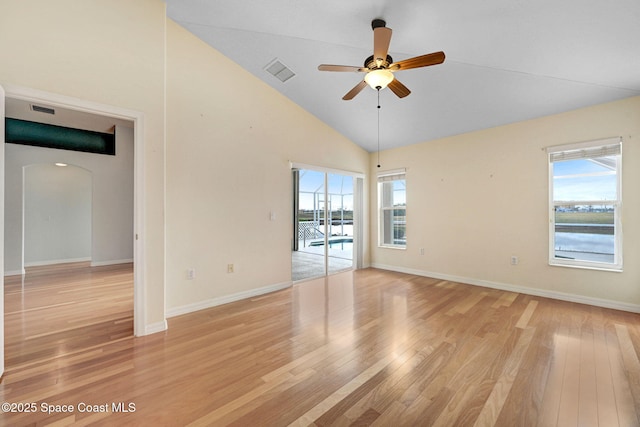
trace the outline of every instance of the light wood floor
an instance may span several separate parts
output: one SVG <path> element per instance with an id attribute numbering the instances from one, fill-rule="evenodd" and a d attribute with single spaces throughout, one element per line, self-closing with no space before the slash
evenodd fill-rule
<path id="1" fill-rule="evenodd" d="M 127 324 L 130 329 L 131 301 L 127 310 L 116 309 L 107 294 L 109 279 L 101 278 L 100 301 L 90 319 L 78 320 L 91 326 L 77 345 L 65 339 L 38 342 L 59 321 L 66 325 L 73 321 L 61 314 L 45 318 L 33 332 L 28 331 L 31 309 L 29 286 L 7 283 L 7 369 L 0 388 L 1 401 L 19 403 L 36 402 L 36 413 L 0 414 L 0 425 L 54 425 L 285 426 L 290 425 L 473 426 L 640 426 L 640 315 L 367 268 L 311 281 L 271 294 L 169 319 L 169 331 L 135 339 L 115 325 Z M 42 413 L 42 402 L 51 405 L 73 405 L 74 413 Z M 45 300 L 71 311 L 76 310 L 59 296 L 60 283 Z M 115 271 L 115 283 L 131 280 L 131 272 Z M 108 412 L 81 412 L 87 403 Z M 115 301 L 125 295 L 114 286 Z"/>
<path id="2" fill-rule="evenodd" d="M 5 363 L 10 369 L 28 365 L 43 360 L 56 358 L 93 346 L 107 344 L 116 339 L 133 336 L 133 273 L 132 264 L 125 264 L 91 268 L 88 262 L 28 268 L 26 276 L 10 276 L 5 278 Z"/>

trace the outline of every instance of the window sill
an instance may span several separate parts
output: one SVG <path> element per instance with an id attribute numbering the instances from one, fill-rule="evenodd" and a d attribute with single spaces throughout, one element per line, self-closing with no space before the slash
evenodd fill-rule
<path id="1" fill-rule="evenodd" d="M 378 248 L 392 249 L 397 250 L 406 250 L 406 246 L 388 245 L 378 245 Z"/>
<path id="2" fill-rule="evenodd" d="M 624 272 L 622 266 L 612 265 L 611 266 L 598 264 L 588 264 L 590 265 L 582 264 L 573 264 L 556 262 L 550 259 L 549 265 L 553 267 L 562 267 L 578 269 L 590 270 L 620 273 Z"/>

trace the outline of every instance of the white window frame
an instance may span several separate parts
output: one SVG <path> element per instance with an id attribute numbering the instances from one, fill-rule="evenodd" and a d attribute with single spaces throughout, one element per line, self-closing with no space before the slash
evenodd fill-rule
<path id="1" fill-rule="evenodd" d="M 406 249 L 406 244 L 385 243 L 384 241 L 385 229 L 384 212 L 402 209 L 405 211 L 405 219 L 406 217 L 406 201 L 404 207 L 383 206 L 384 197 L 383 196 L 383 188 L 385 183 L 399 180 L 403 180 L 405 183 L 405 198 L 406 196 L 406 173 L 405 169 L 398 169 L 378 173 L 377 177 L 378 193 L 378 246 L 382 248 L 388 248 L 404 250 Z"/>
<path id="2" fill-rule="evenodd" d="M 622 242 L 622 137 L 611 138 L 550 147 L 547 148 L 549 172 L 549 264 L 553 266 L 559 266 L 621 272 L 623 267 Z M 614 259 L 612 263 L 583 260 L 567 259 L 555 256 L 555 211 L 557 206 L 582 205 L 610 205 L 614 206 Z M 555 161 L 584 159 L 600 157 L 604 156 L 616 156 L 616 200 L 566 200 L 558 201 L 554 200 L 554 172 L 553 165 Z"/>

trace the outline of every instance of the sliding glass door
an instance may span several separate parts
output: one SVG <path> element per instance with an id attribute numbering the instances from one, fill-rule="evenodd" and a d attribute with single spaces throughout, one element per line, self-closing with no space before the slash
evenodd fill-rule
<path id="1" fill-rule="evenodd" d="M 353 268 L 354 222 L 354 180 L 352 176 L 307 169 L 294 168 L 292 172 L 294 195 L 292 265 L 292 280 L 297 281 L 324 275 Z"/>
<path id="2" fill-rule="evenodd" d="M 293 174 L 295 192 L 294 197 L 294 232 L 292 260 L 292 280 L 296 281 L 314 277 L 326 275 L 326 231 L 325 173 L 309 170 L 302 170 L 294 169 Z"/>
<path id="3" fill-rule="evenodd" d="M 353 268 L 353 261 L 354 221 L 353 209 L 354 203 L 353 177 L 336 174 L 327 174 L 327 207 L 328 229 L 327 260 L 328 272 L 330 273 Z"/>

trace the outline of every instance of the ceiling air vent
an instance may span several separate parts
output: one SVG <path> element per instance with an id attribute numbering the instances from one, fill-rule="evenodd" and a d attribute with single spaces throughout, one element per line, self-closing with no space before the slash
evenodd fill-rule
<path id="1" fill-rule="evenodd" d="M 284 83 L 291 78 L 295 76 L 295 73 L 285 65 L 276 58 L 268 64 L 264 69 Z"/>
<path id="2" fill-rule="evenodd" d="M 31 110 L 37 112 L 39 112 L 53 115 L 55 114 L 55 110 L 53 108 L 35 105 L 33 103 L 31 106 Z"/>

